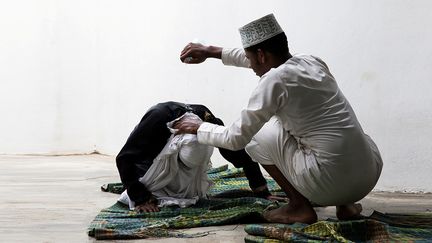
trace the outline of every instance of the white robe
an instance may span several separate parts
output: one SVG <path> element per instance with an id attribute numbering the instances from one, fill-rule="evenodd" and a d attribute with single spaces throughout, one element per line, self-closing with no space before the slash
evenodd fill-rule
<path id="1" fill-rule="evenodd" d="M 338 87 L 326 64 L 319 58 L 307 55 L 296 55 L 278 67 L 272 69 L 262 76 L 256 88 L 251 95 L 247 108 L 242 111 L 240 118 L 230 126 L 225 127 L 203 122 L 198 131 L 198 139 L 200 143 L 236 150 L 245 148 L 254 160 L 260 163 L 276 165 L 295 188 L 309 200 L 322 205 L 341 205 L 359 200 L 372 190 L 378 180 L 382 167 L 382 161 L 377 146 L 363 131 L 350 105 Z M 242 49 L 222 49 L 222 63 L 246 68 L 250 66 Z"/>
<path id="2" fill-rule="evenodd" d="M 210 158 L 213 152 L 213 147 L 198 143 L 196 135 L 188 134 L 183 134 L 179 135 L 172 135 L 163 149 L 155 159 L 149 169 L 144 176 L 139 179 L 146 187 L 158 200 L 158 207 L 177 205 L 181 207 L 186 207 L 195 204 L 199 198 L 205 198 L 209 187 L 211 183 L 206 172 L 210 166 Z M 132 211 L 136 204 L 127 196 L 127 191 L 124 191 L 118 200 L 123 203 L 128 205 Z M 192 113 L 184 114 L 199 120 L 199 117 Z M 169 127 L 173 122 L 168 124 Z"/>

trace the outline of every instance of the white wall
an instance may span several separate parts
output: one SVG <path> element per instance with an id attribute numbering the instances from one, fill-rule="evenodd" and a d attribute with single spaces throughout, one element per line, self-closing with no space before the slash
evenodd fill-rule
<path id="1" fill-rule="evenodd" d="M 432 63 L 432 17 L 429 13 L 432 6 L 432 2 L 426 0 L 308 1 L 227 1 L 176 1 L 52 0 L 0 1 L 0 153 L 13 154 L 44 153 L 84 153 L 96 150 L 103 153 L 116 154 L 137 122 L 148 108 L 158 102 L 170 100 L 205 104 L 229 124 L 236 118 L 258 80 L 252 71 L 221 66 L 219 61 L 211 60 L 204 65 L 188 66 L 179 62 L 179 53 L 185 44 L 195 38 L 203 39 L 209 44 L 233 47 L 241 45 L 237 28 L 270 12 L 274 13 L 287 34 L 292 52 L 310 53 L 321 57 L 326 61 L 355 110 L 366 132 L 372 136 L 380 148 L 385 165 L 377 190 L 432 191 L 432 148 L 430 140 L 432 136 L 432 77 L 429 67 Z"/>

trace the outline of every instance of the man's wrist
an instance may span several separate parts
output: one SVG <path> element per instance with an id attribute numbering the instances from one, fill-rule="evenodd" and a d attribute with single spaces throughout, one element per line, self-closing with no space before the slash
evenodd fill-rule
<path id="1" fill-rule="evenodd" d="M 212 46 L 208 46 L 206 49 L 207 53 L 206 52 L 207 57 L 215 58 L 220 59 L 221 59 L 221 55 L 222 49 L 221 47 Z"/>

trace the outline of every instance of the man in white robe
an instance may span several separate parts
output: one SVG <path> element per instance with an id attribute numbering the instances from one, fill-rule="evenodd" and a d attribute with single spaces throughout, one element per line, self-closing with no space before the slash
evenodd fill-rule
<path id="1" fill-rule="evenodd" d="M 317 221 L 317 216 L 310 202 L 325 206 L 337 206 L 337 215 L 339 219 L 353 219 L 360 215 L 361 205 L 355 203 L 367 195 L 377 183 L 382 169 L 382 161 L 378 148 L 369 136 L 364 133 L 351 106 L 339 88 L 327 65 L 319 58 L 309 55 L 290 55 L 286 36 L 274 17 L 270 14 L 241 27 L 240 32 L 244 49 L 230 49 L 189 43 L 181 53 L 180 59 L 186 63 L 201 63 L 209 57 L 220 58 L 225 65 L 251 68 L 261 78 L 251 96 L 247 107 L 242 111 L 239 119 L 228 127 L 185 119 L 178 122 L 175 127 L 182 133 L 196 133 L 199 143 L 235 150 L 245 148 L 253 160 L 261 164 L 283 189 L 289 198 L 289 204 L 263 214 L 269 222 L 290 223 L 296 222 L 311 223 Z"/>

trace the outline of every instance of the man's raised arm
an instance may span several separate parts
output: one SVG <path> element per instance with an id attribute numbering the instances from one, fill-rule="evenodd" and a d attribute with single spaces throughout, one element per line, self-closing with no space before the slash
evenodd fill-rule
<path id="1" fill-rule="evenodd" d="M 224 65 L 241 67 L 250 68 L 250 63 L 245 54 L 244 50 L 240 48 L 225 48 L 214 46 L 205 46 L 201 44 L 197 43 L 188 43 L 182 51 L 180 56 L 180 60 L 184 63 L 191 64 L 198 64 L 204 62 L 208 58 L 214 58 L 221 59 Z"/>

